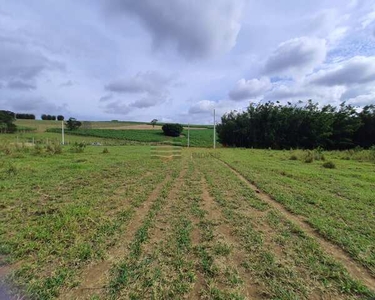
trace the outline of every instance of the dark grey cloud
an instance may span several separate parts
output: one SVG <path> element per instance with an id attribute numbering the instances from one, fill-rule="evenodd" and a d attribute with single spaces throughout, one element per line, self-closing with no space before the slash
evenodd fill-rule
<path id="1" fill-rule="evenodd" d="M 133 108 L 128 105 L 123 103 L 120 101 L 113 101 L 115 102 L 111 102 L 105 105 L 104 110 L 106 113 L 113 114 L 122 115 L 126 115 L 131 112 Z"/>
<path id="2" fill-rule="evenodd" d="M 345 61 L 337 63 L 325 70 L 322 70 L 313 75 L 310 76 L 310 82 L 317 85 L 327 86 L 344 85 L 349 86 L 355 84 L 363 84 L 375 81 L 375 57 L 369 57 L 357 56 Z"/>
<path id="3" fill-rule="evenodd" d="M 71 80 L 69 80 L 60 84 L 60 87 L 69 87 L 74 85 L 73 81 Z"/>
<path id="4" fill-rule="evenodd" d="M 159 95 L 164 94 L 168 84 L 172 81 L 172 77 L 167 77 L 157 72 L 148 72 L 144 73 L 139 73 L 132 77 L 120 80 L 116 80 L 111 82 L 104 87 L 107 91 L 119 93 L 146 93 L 152 95 Z"/>
<path id="5" fill-rule="evenodd" d="M 0 45 L 1 43 L 0 52 L 0 79 L 9 80 L 28 80 L 36 78 L 43 70 L 57 70 L 55 69 L 64 70 L 64 65 L 58 62 L 49 59 L 40 52 L 30 49 L 27 44 L 13 40 L 5 39 L 0 37 Z"/>
<path id="6" fill-rule="evenodd" d="M 109 100 L 113 99 L 113 95 L 111 93 L 110 95 L 106 95 L 101 97 L 99 100 L 99 102 L 105 102 Z"/>
<path id="7" fill-rule="evenodd" d="M 256 79 L 247 80 L 243 79 L 239 80 L 234 88 L 229 92 L 229 96 L 231 100 L 238 101 L 254 98 L 258 97 L 264 94 L 267 90 L 271 88 L 271 84 L 269 78 L 265 77 L 263 77 L 259 79 L 254 78 Z"/>
<path id="8" fill-rule="evenodd" d="M 326 43 L 324 39 L 311 38 L 305 37 L 300 37 L 289 40 L 280 44 L 266 61 L 264 71 L 266 74 L 283 75 L 293 76 L 304 75 L 310 72 L 318 65 L 324 61 L 326 56 Z"/>
<path id="9" fill-rule="evenodd" d="M 192 105 L 189 109 L 189 114 L 204 114 L 211 113 L 212 115 L 213 110 L 215 107 L 215 103 L 214 101 L 206 100 L 202 100 Z"/>
<path id="10" fill-rule="evenodd" d="M 240 14 L 242 6 L 242 0 L 208 0 L 202 1 L 168 0 L 161 1 L 147 0 L 140 1 L 126 0 L 111 1 L 110 10 L 116 13 L 124 12 L 136 16 L 150 33 L 152 37 L 154 46 L 158 48 L 162 46 L 171 44 L 177 47 L 178 52 L 187 58 L 203 58 L 226 52 L 234 47 L 240 28 Z"/>
<path id="11" fill-rule="evenodd" d="M 135 94 L 139 99 L 130 103 L 125 110 L 132 108 L 147 108 L 162 103 L 167 100 L 169 96 L 169 92 L 168 88 L 172 83 L 174 79 L 170 76 L 165 76 L 157 72 L 147 72 L 143 73 L 139 73 L 135 76 L 120 80 L 116 80 L 111 82 L 105 86 L 105 89 L 110 92 L 118 94 L 128 94 L 132 95 Z M 101 103 L 102 102 L 110 100 L 115 96 L 111 94 L 100 98 Z M 128 103 L 132 100 L 133 99 L 129 99 Z M 124 106 L 122 106 L 122 110 L 124 110 Z M 117 106 L 117 102 L 115 102 Z"/>
<path id="12" fill-rule="evenodd" d="M 18 97 L 12 97 L 5 99 L 0 97 L 0 104 L 4 107 L 10 110 L 17 112 L 23 112 L 44 113 L 56 113 L 65 112 L 69 109 L 67 104 L 57 105 L 48 101 L 43 97 L 23 95 Z"/>
<path id="13" fill-rule="evenodd" d="M 33 84 L 18 80 L 12 80 L 7 84 L 7 88 L 17 90 L 35 90 L 36 88 L 37 87 Z"/>
<path id="14" fill-rule="evenodd" d="M 150 96 L 151 97 L 145 97 L 135 101 L 130 104 L 130 107 L 141 108 L 148 108 L 156 105 L 161 103 L 165 101 L 167 99 L 162 98 L 158 98 Z"/>

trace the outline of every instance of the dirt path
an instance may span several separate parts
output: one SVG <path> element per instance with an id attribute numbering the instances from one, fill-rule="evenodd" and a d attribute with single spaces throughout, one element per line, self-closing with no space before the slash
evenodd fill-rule
<path id="1" fill-rule="evenodd" d="M 66 292 L 61 292 L 59 299 L 64 299 L 68 300 L 75 299 L 87 299 L 93 294 L 107 287 L 105 285 L 108 280 L 109 272 L 114 262 L 119 258 L 125 256 L 128 251 L 128 247 L 136 231 L 140 227 L 152 204 L 156 200 L 165 184 L 170 180 L 169 174 L 162 182 L 157 185 L 148 198 L 141 206 L 136 209 L 134 216 L 128 225 L 126 230 L 122 236 L 118 239 L 123 243 L 109 250 L 107 259 L 87 266 L 82 272 L 81 279 L 81 283 L 78 287 Z"/>
<path id="2" fill-rule="evenodd" d="M 290 212 L 281 204 L 275 200 L 269 195 L 259 190 L 257 186 L 252 183 L 231 166 L 225 162 L 218 160 L 223 164 L 230 168 L 233 173 L 253 190 L 254 190 L 259 198 L 267 203 L 281 213 L 285 217 L 296 224 L 309 236 L 315 239 L 320 245 L 324 251 L 325 251 L 345 266 L 348 272 L 353 278 L 362 282 L 371 290 L 375 292 L 375 279 L 368 270 L 359 264 L 349 256 L 346 252 L 336 245 L 330 242 L 324 238 L 318 233 L 308 224 L 307 224 L 303 218 Z"/>

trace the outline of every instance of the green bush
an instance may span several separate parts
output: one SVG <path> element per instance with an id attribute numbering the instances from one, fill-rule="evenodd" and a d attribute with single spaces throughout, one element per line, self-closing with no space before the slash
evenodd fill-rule
<path id="1" fill-rule="evenodd" d="M 62 152 L 62 146 L 58 143 L 51 143 L 53 144 L 48 144 L 46 147 L 46 152 L 52 154 L 61 154 Z"/>
<path id="2" fill-rule="evenodd" d="M 312 163 L 314 160 L 314 153 L 312 151 L 308 150 L 304 159 L 304 162 L 307 163 Z"/>
<path id="3" fill-rule="evenodd" d="M 86 144 L 81 142 L 82 143 L 79 143 L 75 142 L 72 146 L 70 150 L 71 152 L 76 153 L 83 153 L 86 147 Z"/>
<path id="4" fill-rule="evenodd" d="M 175 124 L 167 123 L 162 126 L 162 129 L 164 133 L 166 136 L 179 137 L 181 133 L 183 130 L 183 126 L 180 124 Z"/>
<path id="5" fill-rule="evenodd" d="M 294 155 L 291 155 L 289 159 L 292 160 L 298 160 L 298 157 L 297 156 L 293 154 Z"/>
<path id="6" fill-rule="evenodd" d="M 336 166 L 333 162 L 329 161 L 326 162 L 322 164 L 324 165 L 321 165 L 325 168 L 331 169 L 335 169 L 336 167 Z"/>
<path id="7" fill-rule="evenodd" d="M 110 153 L 109 152 L 108 148 L 104 148 L 102 152 L 104 154 Z"/>

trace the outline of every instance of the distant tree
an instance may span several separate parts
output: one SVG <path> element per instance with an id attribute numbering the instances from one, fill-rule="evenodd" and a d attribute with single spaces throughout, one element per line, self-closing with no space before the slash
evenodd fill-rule
<path id="1" fill-rule="evenodd" d="M 52 120 L 56 121 L 56 117 L 57 116 L 53 115 L 51 116 L 51 120 Z"/>
<path id="2" fill-rule="evenodd" d="M 47 120 L 47 115 L 46 114 L 42 114 L 41 117 L 42 120 Z"/>
<path id="3" fill-rule="evenodd" d="M 168 136 L 176 137 L 180 136 L 181 132 L 183 131 L 183 127 L 181 124 L 177 124 L 167 123 L 162 126 L 162 129 L 165 135 Z"/>
<path id="4" fill-rule="evenodd" d="M 78 121 L 74 118 L 69 118 L 68 121 L 65 122 L 66 127 L 70 130 L 73 131 L 71 130 L 76 130 L 83 124 L 79 121 Z"/>
<path id="5" fill-rule="evenodd" d="M 0 110 L 0 132 L 3 133 L 11 133 L 15 132 L 17 128 L 15 124 L 13 123 L 15 120 L 15 113 L 14 113 L 10 111 Z"/>
<path id="6" fill-rule="evenodd" d="M 157 119 L 154 119 L 150 122 L 154 129 L 155 124 L 156 125 L 158 121 Z"/>
<path id="7" fill-rule="evenodd" d="M 28 114 L 18 113 L 15 115 L 16 119 L 35 119 L 35 115 L 33 114 Z"/>
<path id="8" fill-rule="evenodd" d="M 62 115 L 58 115 L 57 118 L 58 121 L 63 121 L 64 120 L 64 116 Z"/>

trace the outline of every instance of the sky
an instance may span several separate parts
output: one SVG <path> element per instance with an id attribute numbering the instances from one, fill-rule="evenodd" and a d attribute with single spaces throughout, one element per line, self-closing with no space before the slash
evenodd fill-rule
<path id="1" fill-rule="evenodd" d="M 283 103 L 312 100 L 321 104 L 337 105 L 344 101 L 357 106 L 375 104 L 375 0 L 261 0 L 79 0 L 34 0 L 2 0 L 0 4 L 0 109 L 37 114 L 59 114 L 84 120 L 118 120 L 149 121 L 155 118 L 160 121 L 202 124 L 212 123 L 213 108 L 219 117 L 226 112 L 245 109 L 251 102 L 279 101 Z"/>

